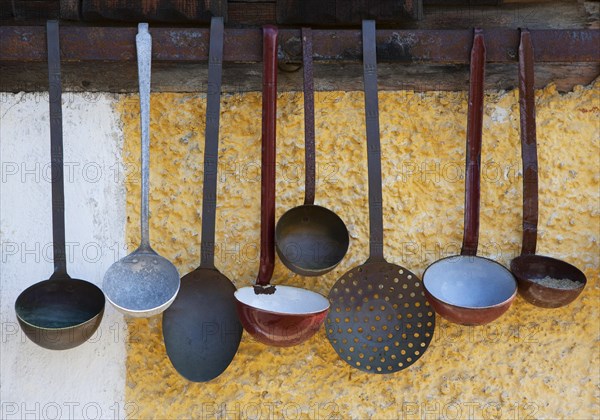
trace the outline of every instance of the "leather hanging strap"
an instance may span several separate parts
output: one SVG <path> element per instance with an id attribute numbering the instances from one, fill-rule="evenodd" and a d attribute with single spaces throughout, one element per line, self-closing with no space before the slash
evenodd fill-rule
<path id="1" fill-rule="evenodd" d="M 366 126 L 368 157 L 369 216 L 370 224 L 370 251 L 369 262 L 379 262 L 384 261 L 383 250 L 383 219 L 382 196 L 381 158 L 378 101 L 377 71 L 376 48 L 376 32 L 375 21 L 365 20 L 362 24 L 363 58 L 363 71 L 365 104 Z"/>
<path id="2" fill-rule="evenodd" d="M 203 194 L 202 211 L 201 256 L 201 268 L 214 268 L 215 229 L 216 215 L 219 130 L 220 114 L 220 101 L 222 78 L 222 73 L 224 26 L 222 17 L 213 17 L 211 21 L 208 72 L 208 81 L 205 138 Z"/>
<path id="3" fill-rule="evenodd" d="M 50 129 L 51 143 L 52 203 L 53 250 L 54 258 L 54 275 L 66 275 L 65 215 L 63 152 L 62 106 L 61 99 L 62 93 L 60 59 L 59 32 L 59 22 L 51 19 L 47 24 L 47 42 L 48 64 Z"/>
<path id="4" fill-rule="evenodd" d="M 305 205 L 310 205 L 314 204 L 315 196 L 315 179 L 316 175 L 315 162 L 315 131 L 314 108 L 314 92 L 313 63 L 312 32 L 310 28 L 302 28 L 303 64 L 303 76 L 304 114 L 305 136 Z"/>
<path id="5" fill-rule="evenodd" d="M 483 115 L 484 83 L 486 54 L 483 31 L 479 29 L 474 29 L 474 40 L 471 53 L 470 72 L 470 84 L 468 110 L 467 143 L 466 173 L 465 182 L 465 202 L 464 231 L 461 255 L 476 255 L 478 246 L 480 199 L 480 173 Z"/>
<path id="6" fill-rule="evenodd" d="M 520 116 L 521 150 L 523 166 L 523 230 L 522 255 L 535 254 L 537 241 L 538 207 L 538 167 L 536 135 L 535 97 L 534 80 L 534 52 L 530 32 L 526 29 L 521 29 L 519 52 L 519 94 Z"/>

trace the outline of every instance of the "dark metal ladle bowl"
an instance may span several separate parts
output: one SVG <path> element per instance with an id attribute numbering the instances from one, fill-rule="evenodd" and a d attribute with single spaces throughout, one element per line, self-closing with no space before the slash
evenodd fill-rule
<path id="1" fill-rule="evenodd" d="M 20 294 L 15 303 L 17 319 L 22 329 L 29 339 L 42 347 L 53 350 L 61 350 L 73 348 L 85 342 L 94 334 L 102 319 L 104 311 L 105 299 L 104 295 L 100 289 L 92 283 L 78 279 L 72 279 L 68 277 L 46 280 L 32 285 Z"/>
<path id="2" fill-rule="evenodd" d="M 306 276 L 316 276 L 324 274 L 334 269 L 344 257 L 349 247 L 349 235 L 343 220 L 334 212 L 324 207 L 311 204 L 306 204 L 289 209 L 279 220 L 275 229 L 275 238 L 277 254 L 286 267 L 296 273 Z"/>
<path id="3" fill-rule="evenodd" d="M 587 282 L 585 274 L 580 270 L 574 266 L 561 260 L 545 256 L 535 255 L 522 255 L 512 260 L 510 266 L 511 270 L 517 279 L 519 292 L 524 299 L 534 305 L 545 308 L 557 308 L 567 305 L 575 300 L 582 292 Z M 540 284 L 538 280 L 546 277 L 550 277 L 556 279 L 568 279 L 578 284 L 577 287 L 566 289 L 560 289 L 547 286 Z"/>

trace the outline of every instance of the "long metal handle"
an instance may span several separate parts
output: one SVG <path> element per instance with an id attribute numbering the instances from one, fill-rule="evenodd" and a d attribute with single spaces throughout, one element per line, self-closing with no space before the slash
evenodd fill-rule
<path id="1" fill-rule="evenodd" d="M 224 26 L 222 17 L 213 17 L 211 21 L 208 74 L 208 83 L 205 136 L 204 165 L 201 250 L 201 267 L 214 268 L 215 228 L 216 214 L 217 192 L 218 155 L 220 108 L 220 96 L 221 92 Z"/>
<path id="2" fill-rule="evenodd" d="M 53 238 L 54 276 L 63 276 L 67 274 L 66 257 L 65 230 L 65 214 L 63 150 L 62 104 L 61 100 L 62 94 L 60 59 L 59 30 L 59 22 L 51 19 L 47 24 L 47 42 L 48 64 L 49 96 L 50 133 L 51 141 L 51 163 L 52 185 L 52 216 Z"/>
<path id="3" fill-rule="evenodd" d="M 480 170 L 482 135 L 483 115 L 484 83 L 486 54 L 483 31 L 479 29 L 474 29 L 474 40 L 471 53 L 469 99 L 468 107 L 467 146 L 465 190 L 464 234 L 461 255 L 477 255 L 479 228 L 480 194 Z"/>
<path id="4" fill-rule="evenodd" d="M 276 153 L 276 110 L 277 88 L 277 37 L 278 31 L 276 27 L 271 25 L 265 25 L 263 29 L 263 87 L 262 110 L 263 115 L 262 124 L 261 204 L 261 244 L 259 273 L 255 284 L 262 286 L 269 285 L 274 268 L 275 255 L 274 244 L 275 218 L 275 175 Z"/>
<path id="5" fill-rule="evenodd" d="M 365 105 L 366 129 L 368 156 L 368 181 L 370 233 L 370 251 L 369 262 L 384 261 L 383 248 L 383 224 L 382 191 L 380 135 L 378 104 L 377 70 L 376 51 L 376 34 L 375 21 L 366 20 L 362 22 L 363 66 L 364 91 Z"/>
<path id="6" fill-rule="evenodd" d="M 140 248 L 150 248 L 149 229 L 149 176 L 150 142 L 149 130 L 150 122 L 150 96 L 151 74 L 151 60 L 152 38 L 148 31 L 148 23 L 140 23 L 138 26 L 138 33 L 136 36 L 136 40 L 138 71 L 140 101 L 141 126 L 141 230 L 141 243 Z"/>
<path id="7" fill-rule="evenodd" d="M 314 105 L 314 89 L 313 66 L 312 32 L 310 28 L 302 28 L 303 68 L 304 121 L 305 129 L 305 205 L 310 205 L 314 204 L 315 196 L 315 180 L 316 176 L 315 161 L 315 128 Z"/>
<path id="8" fill-rule="evenodd" d="M 526 29 L 522 29 L 519 50 L 519 93 L 520 115 L 521 150 L 523 165 L 523 226 L 522 255 L 535 254 L 537 241 L 538 207 L 538 160 L 537 155 L 534 74 L 534 52 L 530 32 Z"/>

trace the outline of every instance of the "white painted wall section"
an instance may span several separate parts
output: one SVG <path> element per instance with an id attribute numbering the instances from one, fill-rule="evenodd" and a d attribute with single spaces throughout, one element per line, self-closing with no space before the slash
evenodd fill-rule
<path id="1" fill-rule="evenodd" d="M 14 94 L 0 93 L 0 152 L 1 170 L 0 197 L 0 234 L 1 250 L 0 283 L 1 338 L 0 349 L 0 419 L 111 419 L 124 417 L 125 359 L 126 324 L 121 316 L 107 303 L 103 321 L 97 332 L 89 341 L 74 349 L 62 351 L 46 350 L 32 343 L 19 329 L 14 310 L 14 302 L 20 292 L 34 283 L 48 278 L 53 273 L 52 248 L 50 163 L 50 142 L 47 93 Z M 117 113 L 112 109 L 117 97 L 109 94 L 69 94 L 63 94 L 63 119 L 65 174 L 66 235 L 69 275 L 100 285 L 106 269 L 125 254 L 125 187 L 120 164 L 123 138 Z"/>

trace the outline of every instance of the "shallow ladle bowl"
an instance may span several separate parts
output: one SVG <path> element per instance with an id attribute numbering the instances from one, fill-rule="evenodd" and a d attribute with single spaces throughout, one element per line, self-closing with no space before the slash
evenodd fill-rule
<path id="1" fill-rule="evenodd" d="M 103 317 L 105 302 L 104 294 L 97 286 L 85 280 L 73 279 L 65 274 L 35 284 L 23 291 L 18 297 L 15 303 L 15 310 L 20 327 L 30 340 L 42 347 L 53 350 L 63 350 L 73 348 L 83 343 L 93 336 Z"/>
<path id="2" fill-rule="evenodd" d="M 159 255 L 153 249 L 140 247 L 134 252 L 113 264 L 105 274 L 103 288 L 107 298 L 121 313 L 136 317 L 149 317 L 160 313 L 170 306 L 176 297 L 180 286 L 180 281 L 178 271 L 170 261 Z"/>
<path id="3" fill-rule="evenodd" d="M 517 293 L 516 282 L 510 271 L 495 261 L 478 256 L 459 255 L 438 260 L 427 268 L 423 275 L 423 283 L 427 297 L 437 313 L 452 322 L 464 325 L 482 325 L 494 321 L 506 312 L 514 300 Z"/>
<path id="4" fill-rule="evenodd" d="M 525 300 L 534 305 L 544 308 L 557 308 L 567 305 L 575 300 L 581 294 L 587 282 L 585 274 L 576 267 L 564 261 L 545 256 L 537 255 L 522 255 L 511 260 L 510 269 L 517 279 L 519 293 Z M 571 287 L 560 288 L 544 285 L 541 280 L 548 277 L 561 281 L 565 280 Z"/>
<path id="5" fill-rule="evenodd" d="M 276 250 L 282 262 L 294 272 L 306 276 L 317 276 L 325 274 L 335 268 L 344 257 L 349 247 L 349 235 L 343 220 L 334 212 L 322 206 L 311 204 L 306 204 L 289 209 L 278 221 L 275 230 Z"/>
<path id="6" fill-rule="evenodd" d="M 317 332 L 327 316 L 330 305 L 329 300 L 320 294 L 306 289 L 289 286 L 276 285 L 275 294 L 256 294 L 253 287 L 245 287 L 238 289 L 235 293 L 238 312 L 243 326 L 255 339 L 267 345 L 285 347 L 297 345 L 307 340 Z"/>

